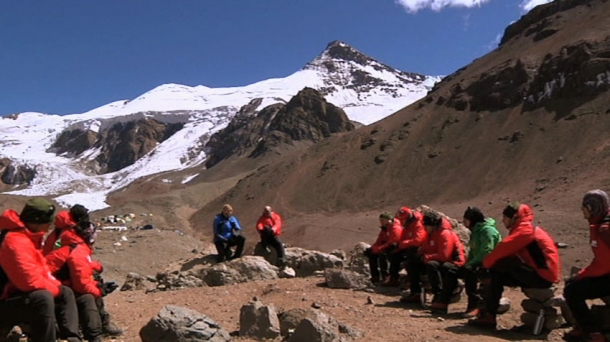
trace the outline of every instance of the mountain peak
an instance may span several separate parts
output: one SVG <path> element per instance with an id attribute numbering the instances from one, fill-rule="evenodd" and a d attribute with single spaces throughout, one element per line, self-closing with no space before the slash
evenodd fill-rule
<path id="1" fill-rule="evenodd" d="M 308 64 L 318 64 L 322 62 L 331 60 L 338 61 L 354 62 L 361 65 L 367 65 L 372 62 L 376 62 L 375 60 L 359 51 L 343 41 L 335 40 L 328 43 L 324 51 L 317 57 L 313 61 Z"/>

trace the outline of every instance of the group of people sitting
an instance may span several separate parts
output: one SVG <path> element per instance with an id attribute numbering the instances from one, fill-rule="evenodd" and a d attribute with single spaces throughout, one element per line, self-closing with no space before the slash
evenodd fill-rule
<path id="1" fill-rule="evenodd" d="M 213 227 L 214 244 L 217 250 L 217 261 L 222 262 L 226 260 L 231 260 L 242 256 L 245 243 L 246 240 L 242 233 L 243 229 L 240 224 L 239 220 L 233 215 L 233 208 L 229 203 L 222 206 L 222 211 L 214 218 Z M 270 206 L 265 206 L 262 213 L 257 222 L 255 227 L 260 237 L 260 243 L 264 249 L 274 248 L 277 254 L 278 259 L 277 266 L 283 267 L 285 263 L 285 254 L 283 244 L 279 238 L 281 234 L 282 222 L 280 215 L 273 211 Z M 232 251 L 232 247 L 236 247 L 235 252 Z"/>
<path id="2" fill-rule="evenodd" d="M 555 241 L 547 231 L 534 224 L 533 210 L 526 204 L 512 203 L 502 211 L 502 222 L 508 230 L 508 236 L 502 239 L 494 219 L 486 216 L 477 207 L 469 207 L 465 210 L 462 222 L 471 232 L 468 244 L 469 250 L 465 257 L 464 247 L 449 221 L 434 211 L 415 211 L 403 206 L 395 215 L 385 211 L 379 216 L 380 230 L 377 241 L 364 252 L 369 261 L 372 283 L 385 286 L 398 286 L 400 269 L 405 266 L 408 281 L 409 295 L 402 298 L 403 302 L 412 303 L 421 302 L 422 285 L 421 278 L 426 274 L 434 296 L 429 306 L 432 313 L 445 314 L 458 285 L 458 279 L 464 279 L 464 285 L 468 300 L 467 308 L 463 315 L 471 326 L 496 329 L 496 318 L 505 286 L 513 287 L 547 289 L 560 282 L 561 274 L 560 258 Z M 582 202 L 582 214 L 589 224 L 590 245 L 595 257 L 591 264 L 565 281 L 564 298 L 578 324 L 563 337 L 567 340 L 606 341 L 599 322 L 591 313 L 586 300 L 610 296 L 610 211 L 608 194 L 601 190 L 593 190 L 586 193 Z"/>
<path id="3" fill-rule="evenodd" d="M 103 336 L 120 336 L 123 332 L 112 322 L 108 313 L 105 309 L 103 297 L 115 290 L 119 286 L 114 282 L 104 282 L 102 276 L 103 268 L 100 262 L 91 260 L 97 227 L 90 221 L 88 210 L 82 205 L 75 205 L 68 210 L 57 213 L 54 205 L 43 198 L 34 198 L 27 201 L 20 213 L 10 209 L 4 211 L 0 217 L 0 326 L 4 328 L 15 326 L 27 327 L 29 340 L 33 342 L 55 342 L 57 337 L 72 342 L 86 340 L 93 342 L 101 342 Z M 49 232 L 52 225 L 56 228 Z"/>

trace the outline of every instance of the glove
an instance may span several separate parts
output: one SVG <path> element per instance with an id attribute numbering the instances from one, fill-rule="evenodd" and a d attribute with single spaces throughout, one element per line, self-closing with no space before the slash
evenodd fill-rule
<path id="1" fill-rule="evenodd" d="M 230 223 L 232 229 L 234 230 L 238 229 L 236 222 L 232 221 Z"/>
<path id="2" fill-rule="evenodd" d="M 398 249 L 398 243 L 393 243 L 387 247 L 384 252 L 387 254 L 390 254 L 394 252 Z"/>
<path id="3" fill-rule="evenodd" d="M 379 254 L 380 252 L 379 247 L 377 246 L 373 246 L 369 249 L 371 249 L 371 253 L 374 254 Z"/>
<path id="4" fill-rule="evenodd" d="M 109 281 L 111 282 L 99 283 L 98 284 L 99 288 L 100 287 L 102 293 L 102 297 L 103 297 L 113 292 L 119 287 L 117 283 L 113 281 Z"/>
<path id="5" fill-rule="evenodd" d="M 274 233 L 271 227 L 267 225 L 264 228 L 263 233 L 268 236 L 274 236 Z"/>

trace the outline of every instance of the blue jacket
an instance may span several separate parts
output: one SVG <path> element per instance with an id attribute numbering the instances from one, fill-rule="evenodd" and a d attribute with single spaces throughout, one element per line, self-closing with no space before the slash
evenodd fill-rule
<path id="1" fill-rule="evenodd" d="M 213 223 L 214 241 L 225 241 L 229 239 L 234 236 L 233 229 L 240 230 L 242 229 L 240 225 L 239 221 L 235 216 L 231 216 L 227 218 L 221 213 L 216 216 Z"/>

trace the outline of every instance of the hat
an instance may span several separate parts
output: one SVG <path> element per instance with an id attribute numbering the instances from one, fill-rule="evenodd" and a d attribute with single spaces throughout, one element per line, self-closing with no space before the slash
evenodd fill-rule
<path id="1" fill-rule="evenodd" d="M 84 206 L 79 204 L 76 204 L 69 209 L 71 210 L 69 210 L 73 220 L 76 222 L 83 221 L 89 221 L 89 210 L 85 207 Z"/>
<path id="2" fill-rule="evenodd" d="M 392 220 L 394 217 L 391 213 L 386 211 L 386 212 L 381 213 L 379 216 L 380 219 L 383 219 Z"/>
<path id="3" fill-rule="evenodd" d="M 586 192 L 582 202 L 582 206 L 588 209 L 592 217 L 602 217 L 606 216 L 609 208 L 609 198 L 607 193 L 601 190 L 597 189 Z"/>
<path id="4" fill-rule="evenodd" d="M 50 202 L 42 198 L 34 198 L 27 201 L 20 215 L 20 220 L 25 223 L 45 224 L 49 224 L 53 222 L 55 218 L 55 206 Z"/>
<path id="5" fill-rule="evenodd" d="M 423 218 L 423 222 L 422 222 L 424 226 L 439 226 L 441 219 L 441 217 L 436 213 L 431 211 L 427 211 L 426 213 L 425 211 Z"/>
<path id="6" fill-rule="evenodd" d="M 469 206 L 464 213 L 463 217 L 471 222 L 471 224 L 475 224 L 479 222 L 483 222 L 485 218 L 484 214 L 482 212 L 479 208 L 475 207 L 471 207 Z"/>
<path id="7" fill-rule="evenodd" d="M 512 218 L 516 215 L 521 205 L 519 202 L 514 202 L 505 207 L 505 208 L 502 213 L 504 217 Z"/>
<path id="8" fill-rule="evenodd" d="M 408 220 L 409 219 L 413 216 L 412 215 L 411 209 L 405 206 L 403 206 L 398 210 L 397 217 L 403 218 Z"/>

